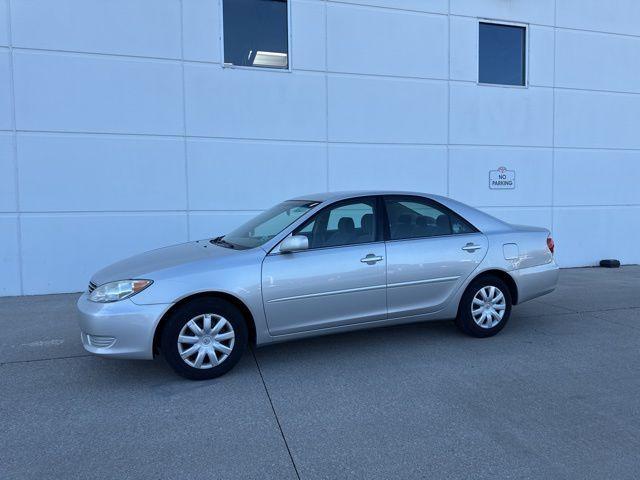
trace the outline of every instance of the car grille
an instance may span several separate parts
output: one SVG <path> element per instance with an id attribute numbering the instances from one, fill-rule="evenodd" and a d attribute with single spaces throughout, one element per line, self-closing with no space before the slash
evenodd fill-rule
<path id="1" fill-rule="evenodd" d="M 99 348 L 106 348 L 110 347 L 114 344 L 116 339 L 114 337 L 93 335 L 86 334 L 87 343 L 92 346 Z"/>
<path id="2" fill-rule="evenodd" d="M 88 292 L 89 294 L 93 292 L 97 287 L 97 285 L 95 283 L 91 282 L 89 282 L 88 288 Z"/>

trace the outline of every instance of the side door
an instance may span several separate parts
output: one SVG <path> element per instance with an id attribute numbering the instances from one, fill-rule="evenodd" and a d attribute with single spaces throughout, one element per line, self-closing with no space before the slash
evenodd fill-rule
<path id="1" fill-rule="evenodd" d="M 279 253 L 278 247 L 264 258 L 262 269 L 262 283 L 263 301 L 269 330 L 272 335 L 280 335 L 386 319 L 386 259 L 385 246 L 382 236 L 381 201 L 380 197 L 361 197 L 329 205 L 296 230 L 293 235 L 305 235 L 309 240 L 309 249 L 291 253 Z"/>
<path id="2" fill-rule="evenodd" d="M 442 309 L 465 280 L 477 267 L 487 253 L 488 242 L 485 236 L 464 219 L 439 203 L 423 197 L 393 195 L 384 197 L 384 203 L 387 219 L 387 297 L 389 318 L 405 317 L 431 313 Z"/>

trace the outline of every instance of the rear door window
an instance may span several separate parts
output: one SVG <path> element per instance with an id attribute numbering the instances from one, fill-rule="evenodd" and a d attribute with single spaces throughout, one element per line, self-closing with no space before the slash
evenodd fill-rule
<path id="1" fill-rule="evenodd" d="M 387 211 L 389 234 L 390 240 L 397 240 L 472 233 L 478 232 L 471 224 L 455 213 L 443 206 L 429 200 L 416 197 L 399 197 L 385 197 L 385 206 Z"/>

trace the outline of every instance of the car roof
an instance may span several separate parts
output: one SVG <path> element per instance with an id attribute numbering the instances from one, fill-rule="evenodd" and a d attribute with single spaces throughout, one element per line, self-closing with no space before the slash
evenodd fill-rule
<path id="1" fill-rule="evenodd" d="M 419 196 L 436 199 L 442 197 L 422 192 L 400 191 L 386 190 L 353 190 L 349 191 L 323 192 L 305 195 L 304 195 L 291 199 L 296 201 L 305 200 L 321 202 L 333 201 L 365 196 L 386 195 L 402 195 Z"/>

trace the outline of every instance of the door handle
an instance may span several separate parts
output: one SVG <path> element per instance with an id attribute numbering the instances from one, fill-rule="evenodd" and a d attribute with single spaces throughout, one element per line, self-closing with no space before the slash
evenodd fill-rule
<path id="1" fill-rule="evenodd" d="M 462 250 L 472 253 L 482 248 L 482 246 L 471 243 L 467 243 L 463 248 L 462 246 Z"/>
<path id="2" fill-rule="evenodd" d="M 362 263 L 366 263 L 370 265 L 374 265 L 374 264 L 383 260 L 383 256 L 377 256 L 374 254 L 369 254 L 360 260 Z"/>

